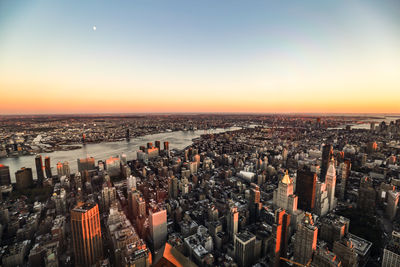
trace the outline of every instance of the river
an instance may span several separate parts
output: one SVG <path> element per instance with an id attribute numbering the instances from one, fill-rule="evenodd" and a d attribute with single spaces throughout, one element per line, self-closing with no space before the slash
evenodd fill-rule
<path id="1" fill-rule="evenodd" d="M 163 141 L 168 141 L 170 149 L 183 149 L 192 144 L 192 139 L 200 137 L 200 135 L 207 133 L 218 133 L 240 129 L 240 127 L 231 127 L 225 129 L 221 128 L 208 130 L 166 132 L 157 134 L 152 134 L 134 138 L 129 141 L 123 140 L 125 141 L 108 142 L 83 145 L 80 149 L 65 151 L 56 151 L 49 153 L 42 153 L 43 161 L 45 156 L 49 156 L 51 160 L 52 174 L 56 173 L 56 167 L 57 162 L 64 162 L 68 160 L 72 174 L 77 171 L 77 158 L 84 158 L 89 156 L 94 157 L 96 161 L 101 160 L 105 160 L 112 156 L 119 156 L 122 154 L 126 154 L 128 160 L 136 159 L 136 153 L 139 149 L 140 146 L 145 145 L 149 142 L 155 143 L 156 139 L 160 141 L 163 148 Z M 0 159 L 0 163 L 10 167 L 11 182 L 15 182 L 15 172 L 22 167 L 27 167 L 32 168 L 33 177 L 36 178 L 35 156 L 31 155 L 14 158 L 4 158 Z"/>

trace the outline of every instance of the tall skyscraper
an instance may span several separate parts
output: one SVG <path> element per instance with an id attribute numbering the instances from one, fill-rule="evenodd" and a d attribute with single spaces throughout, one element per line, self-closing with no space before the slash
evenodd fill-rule
<path id="1" fill-rule="evenodd" d="M 274 265 L 272 266 L 279 267 L 280 265 L 280 257 L 286 257 L 286 253 L 288 244 L 289 234 L 290 221 L 291 217 L 285 210 L 279 208 L 275 212 L 275 221 L 272 228 L 273 228 L 272 232 L 274 241 L 274 248 L 273 255 Z"/>
<path id="2" fill-rule="evenodd" d="M 364 177 L 366 178 L 361 178 L 358 198 L 357 207 L 362 210 L 366 212 L 374 212 L 375 208 L 376 200 L 376 192 L 373 186 L 372 179 L 368 177 Z"/>
<path id="3" fill-rule="evenodd" d="M 150 233 L 153 245 L 154 250 L 158 250 L 159 249 L 166 243 L 167 239 L 167 213 L 165 209 L 152 209 L 151 211 L 150 209 L 149 217 Z"/>
<path id="4" fill-rule="evenodd" d="M 326 187 L 328 194 L 329 206 L 329 210 L 333 210 L 336 206 L 337 200 L 335 197 L 336 179 L 336 171 L 335 166 L 334 159 L 332 158 L 329 164 L 329 166 L 326 175 L 325 184 L 326 182 Z"/>
<path id="5" fill-rule="evenodd" d="M 311 259 L 313 253 L 316 249 L 318 232 L 318 228 L 314 224 L 311 213 L 306 213 L 306 214 L 302 221 L 298 226 L 295 238 L 294 251 L 294 260 L 300 263 L 305 264 Z"/>
<path id="6" fill-rule="evenodd" d="M 298 208 L 309 212 L 313 211 L 315 203 L 316 186 L 317 180 L 317 174 L 308 169 L 300 169 L 297 171 L 296 186 L 296 194 L 298 197 Z"/>
<path id="7" fill-rule="evenodd" d="M 164 144 L 164 150 L 169 150 L 169 142 L 166 141 L 162 144 Z"/>
<path id="8" fill-rule="evenodd" d="M 57 164 L 57 173 L 59 177 L 64 176 L 64 175 L 68 177 L 70 177 L 70 171 L 69 164 L 67 161 L 63 163 L 59 162 Z"/>
<path id="9" fill-rule="evenodd" d="M 42 157 L 41 155 L 37 155 L 35 158 L 35 162 L 37 175 L 37 181 L 39 185 L 42 185 L 44 178 L 43 166 Z"/>
<path id="10" fill-rule="evenodd" d="M 400 193 L 392 190 L 388 192 L 388 196 L 386 210 L 386 216 L 390 219 L 388 220 L 392 220 L 395 218 L 397 211 L 398 204 L 400 195 Z"/>
<path id="11" fill-rule="evenodd" d="M 298 197 L 297 196 L 293 194 L 294 190 L 294 186 L 293 179 L 290 178 L 287 171 L 286 172 L 286 173 L 282 179 L 279 183 L 278 187 L 273 193 L 273 201 L 274 205 L 278 207 L 286 210 L 290 213 L 292 213 L 297 210 L 297 201 Z"/>
<path id="12" fill-rule="evenodd" d="M 234 237 L 238 231 L 239 215 L 238 210 L 237 212 L 237 207 L 232 207 L 229 212 L 227 216 L 227 232 L 229 236 L 229 237 L 232 241 L 234 238 Z"/>
<path id="13" fill-rule="evenodd" d="M 86 202 L 87 203 L 80 202 L 71 212 L 71 228 L 74 248 L 75 264 L 78 266 L 90 266 L 97 263 L 103 257 L 103 252 L 100 221 L 98 205 L 94 203 Z"/>
<path id="14" fill-rule="evenodd" d="M 351 166 L 351 162 L 350 159 L 346 159 L 345 159 L 343 164 L 342 162 L 341 173 L 341 179 L 339 187 L 338 198 L 342 200 L 346 199 L 345 198 L 345 194 L 347 185 L 347 181 L 350 175 Z"/>
<path id="15" fill-rule="evenodd" d="M 323 183 L 325 180 L 326 172 L 327 172 L 329 165 L 329 163 L 333 155 L 333 149 L 332 145 L 328 144 L 327 144 L 323 146 L 322 153 L 321 168 L 320 179 Z"/>
<path id="16" fill-rule="evenodd" d="M 0 185 L 10 185 L 11 183 L 11 181 L 9 167 L 2 164 L 0 164 Z"/>
<path id="17" fill-rule="evenodd" d="M 242 232 L 238 233 L 235 236 L 234 246 L 235 256 L 236 261 L 240 267 L 246 267 L 251 266 L 254 261 L 254 249 L 256 240 L 256 236 L 251 233 L 247 231 Z"/>
<path id="18" fill-rule="evenodd" d="M 32 168 L 25 168 L 23 167 L 15 173 L 16 181 L 16 187 L 18 190 L 23 189 L 25 189 L 31 187 L 33 184 Z"/>
<path id="19" fill-rule="evenodd" d="M 46 156 L 45 159 L 45 168 L 46 176 L 47 178 L 51 178 L 52 177 L 51 166 L 50 161 L 50 157 Z"/>

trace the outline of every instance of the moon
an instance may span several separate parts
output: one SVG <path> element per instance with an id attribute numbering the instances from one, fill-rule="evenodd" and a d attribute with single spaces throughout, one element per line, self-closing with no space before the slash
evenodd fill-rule
<path id="1" fill-rule="evenodd" d="M 96 31 L 97 27 L 96 29 L 96 26 L 93 26 L 93 31 Z"/>

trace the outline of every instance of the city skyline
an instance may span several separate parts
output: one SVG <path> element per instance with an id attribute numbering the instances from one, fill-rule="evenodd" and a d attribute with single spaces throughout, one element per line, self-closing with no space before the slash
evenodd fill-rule
<path id="1" fill-rule="evenodd" d="M 196 2 L 176 1 L 136 1 L 127 3 L 120 1 L 110 3 L 90 1 L 71 1 L 60 3 L 45 0 L 36 2 L 1 1 L 0 9 L 0 114 L 173 113 L 399 113 L 398 103 L 400 96 L 400 3 L 395 1 L 337 1 L 329 3 L 309 0 L 296 3 L 285 1 L 256 1 L 249 3 L 238 1 L 200 1 Z"/>

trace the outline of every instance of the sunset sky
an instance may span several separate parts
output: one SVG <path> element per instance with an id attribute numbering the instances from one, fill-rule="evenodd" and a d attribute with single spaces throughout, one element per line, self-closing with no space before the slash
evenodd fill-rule
<path id="1" fill-rule="evenodd" d="M 309 0 L 294 1 L 290 0 L 141 0 L 123 1 L 75 0 L 61 1 L 47 0 L 25 1 L 0 0 L 0 114 L 55 113 L 202 112 L 253 112 L 378 113 L 400 113 L 400 0 L 337 0 L 333 1 Z"/>

